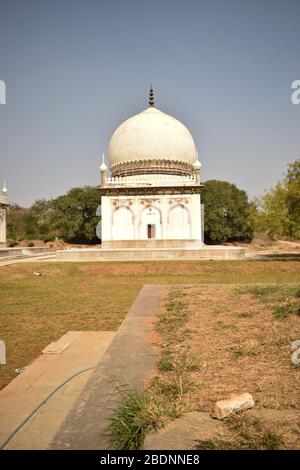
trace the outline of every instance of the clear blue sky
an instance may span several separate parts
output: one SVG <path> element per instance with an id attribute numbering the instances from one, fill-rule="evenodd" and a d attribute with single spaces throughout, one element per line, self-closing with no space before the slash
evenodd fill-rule
<path id="1" fill-rule="evenodd" d="M 285 170 L 287 163 L 300 157 L 300 107 L 291 103 L 291 82 L 300 78 L 300 0 L 294 0 L 61 0 L 0 0 L 0 79 L 7 83 L 7 105 L 0 105 L 0 179 L 6 178 L 10 200 L 28 206 L 36 199 L 64 194 L 71 187 L 98 184 L 100 157 L 103 151 L 107 154 L 108 142 L 114 130 L 122 121 L 146 107 L 149 84 L 153 84 L 158 108 L 180 119 L 190 130 L 195 140 L 203 167 L 203 180 L 214 178 L 234 182 L 252 197 L 273 186 Z"/>

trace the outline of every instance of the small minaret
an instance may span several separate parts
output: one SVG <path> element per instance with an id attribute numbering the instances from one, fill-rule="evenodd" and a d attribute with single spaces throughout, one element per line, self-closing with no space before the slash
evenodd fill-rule
<path id="1" fill-rule="evenodd" d="M 200 185 L 200 176 L 201 166 L 202 166 L 199 160 L 198 155 L 198 151 L 197 153 L 197 159 L 194 163 L 193 165 L 195 177 L 195 181 L 196 185 Z"/>
<path id="2" fill-rule="evenodd" d="M 105 163 L 105 157 L 103 152 L 102 157 L 102 163 L 100 167 L 100 185 L 101 187 L 105 187 L 106 185 L 106 175 L 107 167 Z"/>
<path id="3" fill-rule="evenodd" d="M 8 206 L 7 189 L 5 181 L 2 190 L 2 194 L 0 197 L 0 246 L 6 246 L 7 242 L 7 226 L 6 215 Z"/>
<path id="4" fill-rule="evenodd" d="M 154 107 L 154 92 L 151 84 L 149 94 L 149 99 L 148 101 L 149 107 Z"/>
<path id="5" fill-rule="evenodd" d="M 2 195 L 3 199 L 5 199 L 7 203 L 7 189 L 5 179 L 4 182 L 2 190 Z"/>

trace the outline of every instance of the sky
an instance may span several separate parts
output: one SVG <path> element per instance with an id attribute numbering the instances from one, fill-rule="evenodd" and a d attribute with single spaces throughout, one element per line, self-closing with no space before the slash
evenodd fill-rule
<path id="1" fill-rule="evenodd" d="M 99 184 L 99 167 L 103 151 L 107 157 L 109 140 L 116 127 L 129 117 L 146 108 L 150 83 L 154 86 L 156 107 L 175 117 L 185 124 L 193 135 L 202 165 L 202 180 L 219 179 L 229 181 L 246 190 L 250 198 L 260 195 L 282 178 L 288 164 L 300 157 L 300 105 L 291 103 L 292 81 L 300 79 L 300 4 L 299 0 L 34 0 L 0 0 L 0 79 L 6 83 L 6 104 L 0 104 L 0 181 L 6 179 L 10 201 L 27 207 L 37 199 L 57 197 L 73 187 Z"/>

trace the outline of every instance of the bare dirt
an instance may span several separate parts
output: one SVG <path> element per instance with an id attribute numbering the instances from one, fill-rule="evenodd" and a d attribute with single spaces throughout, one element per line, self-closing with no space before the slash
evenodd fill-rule
<path id="1" fill-rule="evenodd" d="M 261 254 L 280 254 L 287 253 L 285 254 L 296 253 L 300 253 L 300 240 L 289 240 L 283 239 L 271 240 L 266 237 L 260 236 L 254 238 L 251 243 L 244 243 L 240 242 L 230 243 L 225 243 L 225 245 L 230 246 L 239 246 L 246 249 L 246 253 L 253 255 L 254 253 Z"/>
<path id="2" fill-rule="evenodd" d="M 230 438 L 220 441 L 203 441 L 199 448 L 233 449 L 237 448 L 266 449 L 300 449 L 300 366 L 293 365 L 291 361 L 291 343 L 300 336 L 299 284 L 287 285 L 261 285 L 242 286 L 238 285 L 190 286 L 176 286 L 176 290 L 181 292 L 185 306 L 189 311 L 189 317 L 181 332 L 184 336 L 184 341 L 178 341 L 175 345 L 176 354 L 183 355 L 188 351 L 190 357 L 197 361 L 197 368 L 189 373 L 192 383 L 191 389 L 184 398 L 186 408 L 197 412 L 210 414 L 216 401 L 227 398 L 230 393 L 251 392 L 255 402 L 255 408 L 235 415 L 225 423 L 231 434 Z M 278 311 L 278 305 L 284 309 Z M 174 285 L 169 292 L 171 296 Z"/>
<path id="3" fill-rule="evenodd" d="M 196 286 L 191 288 L 188 297 L 192 316 L 186 327 L 190 333 L 187 339 L 191 353 L 195 354 L 200 360 L 200 370 L 194 373 L 194 377 L 197 387 L 191 398 L 197 402 L 197 408 L 202 411 L 210 411 L 214 402 L 225 397 L 230 393 L 250 392 L 256 401 L 256 408 L 265 408 L 278 409 L 299 407 L 300 389 L 300 368 L 292 365 L 291 360 L 291 342 L 300 337 L 300 316 L 292 314 L 286 319 L 275 320 L 272 310 L 273 306 L 260 302 L 249 294 L 238 294 L 232 287 L 218 286 L 203 288 Z"/>

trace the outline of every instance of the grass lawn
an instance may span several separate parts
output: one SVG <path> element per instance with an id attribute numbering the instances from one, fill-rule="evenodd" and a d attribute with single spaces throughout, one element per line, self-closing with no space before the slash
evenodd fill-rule
<path id="1" fill-rule="evenodd" d="M 292 283 L 300 281 L 300 264 L 296 261 L 199 261 L 129 262 L 93 263 L 26 263 L 0 267 L 0 339 L 5 340 L 7 351 L 7 365 L 0 365 L 0 388 L 7 384 L 15 376 L 14 369 L 22 367 L 38 356 L 44 347 L 70 330 L 116 330 L 121 322 L 141 287 L 145 284 L 220 284 L 228 283 L 241 284 L 264 283 Z M 34 271 L 43 273 L 40 277 L 34 275 Z"/>
<path id="2" fill-rule="evenodd" d="M 130 390 L 114 413 L 109 430 L 113 446 L 117 449 L 141 449 L 146 435 L 153 430 L 157 430 L 188 411 L 205 412 L 210 414 L 216 401 L 227 398 L 230 393 L 251 392 L 255 402 L 254 409 L 232 415 L 223 421 L 223 432 L 211 440 L 194 442 L 194 447 L 200 450 L 224 449 L 257 449 L 262 450 L 285 449 L 298 449 L 300 434 L 300 367 L 291 363 L 291 343 L 300 337 L 300 283 L 288 284 L 278 284 L 210 285 L 184 285 L 170 286 L 160 317 L 156 325 L 156 347 L 160 352 L 156 370 L 146 384 L 144 391 Z"/>

